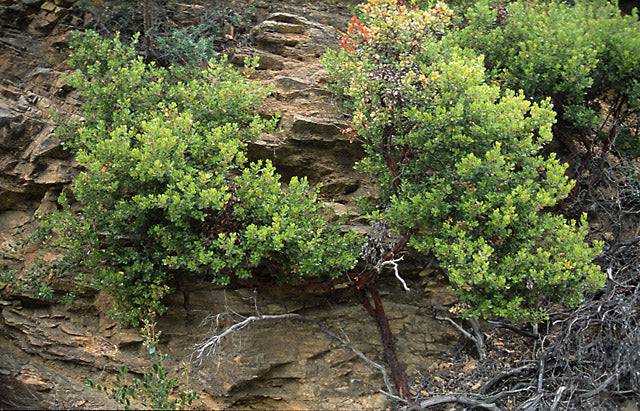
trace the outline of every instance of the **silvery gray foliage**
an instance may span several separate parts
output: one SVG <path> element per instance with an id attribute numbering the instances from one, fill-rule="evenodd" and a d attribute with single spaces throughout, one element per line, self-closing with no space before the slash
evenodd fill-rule
<path id="1" fill-rule="evenodd" d="M 360 253 L 361 261 L 365 263 L 368 266 L 375 266 L 387 255 L 392 252 L 397 243 L 400 241 L 400 236 L 390 231 L 384 223 L 377 221 L 373 221 L 371 224 L 371 230 L 368 241 L 367 241 L 362 245 Z"/>

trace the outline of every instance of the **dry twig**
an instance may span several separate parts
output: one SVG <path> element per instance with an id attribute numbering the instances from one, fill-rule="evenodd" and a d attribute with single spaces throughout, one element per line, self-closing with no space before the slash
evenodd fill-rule
<path id="1" fill-rule="evenodd" d="M 212 335 L 204 342 L 196 346 L 194 354 L 198 363 L 201 364 L 205 357 L 215 354 L 223 340 L 228 336 L 247 327 L 252 323 L 258 321 L 262 321 L 292 319 L 315 324 L 323 333 L 336 340 L 356 354 L 368 364 L 379 371 L 382 375 L 387 390 L 384 394 L 397 399 L 394 393 L 393 387 L 390 382 L 388 374 L 385 367 L 369 359 L 366 355 L 356 348 L 349 342 L 335 334 L 323 326 L 321 322 L 313 319 L 307 318 L 295 313 L 289 313 L 287 314 L 250 316 L 226 329 L 221 333 Z"/>
<path id="2" fill-rule="evenodd" d="M 418 407 L 409 408 L 414 410 L 425 409 L 439 405 L 450 403 L 458 403 L 474 407 L 482 408 L 487 410 L 498 411 L 502 409 L 495 404 L 487 401 L 482 397 L 465 394 L 452 394 L 450 395 L 445 395 L 433 397 L 419 402 Z"/>

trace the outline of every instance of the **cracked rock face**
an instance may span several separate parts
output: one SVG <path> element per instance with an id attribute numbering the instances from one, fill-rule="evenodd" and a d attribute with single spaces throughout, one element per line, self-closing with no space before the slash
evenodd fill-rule
<path id="1" fill-rule="evenodd" d="M 199 362 L 193 360 L 194 347 L 216 329 L 220 330 L 249 315 L 296 313 L 317 320 L 378 363 L 383 363 L 379 334 L 374 323 L 346 285 L 330 291 L 292 295 L 282 291 L 257 292 L 250 289 L 223 289 L 198 278 L 185 278 L 174 284 L 177 291 L 168 302 L 169 312 L 157 321 L 162 334 L 160 351 L 169 354 L 169 370 L 180 375 L 189 361 L 190 386 L 202 396 L 195 406 L 208 409 L 237 408 L 296 408 L 300 409 L 383 408 L 386 398 L 377 391 L 385 386 L 378 372 L 315 326 L 294 319 L 256 323 L 226 339 L 218 352 Z M 344 2 L 252 1 L 258 17 L 243 46 L 230 49 L 230 61 L 241 65 L 245 57 L 260 57 L 260 64 L 253 78 L 274 89 L 261 110 L 264 117 L 279 113 L 281 133 L 264 136 L 249 147 L 250 160 L 271 159 L 286 183 L 293 175 L 308 177 L 311 184 L 322 183 L 321 196 L 332 203 L 338 215 L 348 213 L 355 225 L 360 223 L 352 199 L 373 189 L 369 180 L 352 169 L 364 150 L 340 132 L 349 125 L 335 108 L 335 101 L 325 88 L 328 77 L 319 60 L 327 47 L 335 47 L 351 16 Z M 55 211 L 57 197 L 78 172 L 74 158 L 62 149 L 50 110 L 79 115 L 80 102 L 77 93 L 66 86 L 61 75 L 69 70 L 65 63 L 70 33 L 91 19 L 68 0 L 0 0 L 0 245 L 14 239 L 14 229 L 33 230 L 34 214 Z M 88 377 L 103 385 L 113 385 L 116 372 L 125 364 L 138 378 L 151 364 L 138 329 L 122 329 L 109 317 L 110 303 L 108 296 L 87 290 L 71 307 L 40 301 L 2 289 L 0 301 L 0 385 L 10 394 L 0 396 L 1 408 L 115 408 L 115 404 L 99 392 L 83 387 Z M 435 357 L 448 350 L 457 335 L 448 327 L 433 320 L 432 306 L 454 302 L 443 279 L 435 272 L 411 266 L 403 275 L 412 291 L 406 293 L 393 278 L 380 285 L 399 356 L 410 377 L 427 369 Z M 12 269 L 33 264 L 34 247 L 12 255 Z M 167 10 L 186 8 L 204 13 L 211 4 L 166 2 Z M 57 279 L 54 288 L 62 293 L 73 288 L 74 278 Z"/>
<path id="2" fill-rule="evenodd" d="M 272 136 L 266 136 L 249 147 L 249 159 L 268 158 L 272 160 L 283 177 L 287 179 L 294 175 L 306 175 L 312 184 L 322 183 L 321 192 L 337 202 L 350 204 L 354 194 L 363 194 L 370 190 L 369 182 L 361 175 L 353 170 L 353 165 L 365 154 L 358 144 L 351 143 L 340 131 L 348 126 L 336 109 L 335 101 L 325 87 L 327 74 L 320 61 L 327 48 L 336 46 L 341 34 L 337 28 L 312 19 L 319 15 L 305 9 L 306 15 L 289 12 L 274 12 L 251 30 L 254 52 L 240 49 L 235 51 L 233 62 L 241 58 L 258 55 L 263 69 L 258 71 L 255 77 L 266 85 L 273 87 L 273 92 L 264 105 L 264 116 L 279 113 L 282 133 Z M 346 17 L 340 16 L 336 21 L 342 21 Z"/>

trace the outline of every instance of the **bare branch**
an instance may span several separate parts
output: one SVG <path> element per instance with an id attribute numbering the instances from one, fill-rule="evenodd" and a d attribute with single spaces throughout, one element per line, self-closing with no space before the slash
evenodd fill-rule
<path id="1" fill-rule="evenodd" d="M 604 390 L 617 378 L 618 374 L 614 373 L 615 374 L 610 375 L 601 385 L 594 389 L 582 395 L 581 398 L 584 399 L 592 397 L 598 394 Z"/>
<path id="2" fill-rule="evenodd" d="M 233 325 L 220 334 L 214 335 L 212 336 L 203 343 L 196 345 L 196 359 L 200 365 L 204 357 L 215 353 L 217 349 L 225 337 L 248 326 L 253 322 L 258 321 L 292 318 L 299 315 L 297 314 L 283 314 L 281 315 L 271 315 L 251 316 L 246 318 L 242 321 Z"/>
<path id="3" fill-rule="evenodd" d="M 487 358 L 484 342 L 484 337 L 482 332 L 477 317 L 473 317 L 468 320 L 471 325 L 475 336 L 475 342 L 477 351 L 481 360 L 483 360 Z"/>
<path id="4" fill-rule="evenodd" d="M 499 381 L 505 378 L 523 373 L 536 367 L 536 363 L 532 363 L 517 368 L 502 372 L 492 378 L 480 388 L 479 393 L 483 394 L 487 392 L 491 388 Z"/>
<path id="5" fill-rule="evenodd" d="M 399 258 L 390 260 L 378 263 L 374 268 L 379 274 L 385 266 L 390 266 L 393 268 L 395 276 L 399 281 L 402 285 L 405 291 L 410 291 L 410 289 L 407 285 L 406 281 L 399 275 L 398 267 L 397 263 L 403 260 L 404 256 L 402 256 Z"/>
<path id="6" fill-rule="evenodd" d="M 467 331 L 459 325 L 452 319 L 448 317 L 444 317 L 436 316 L 435 319 L 443 321 L 448 321 L 459 331 L 467 338 L 472 341 L 475 345 L 479 355 L 480 359 L 486 359 L 486 353 L 484 349 L 484 344 L 482 334 L 479 328 L 479 323 L 478 325 L 477 319 L 472 319 L 471 322 L 475 336 Z"/>
<path id="7" fill-rule="evenodd" d="M 438 396 L 421 401 L 419 404 L 420 409 L 424 409 L 447 403 L 458 403 L 470 406 L 482 408 L 494 411 L 501 411 L 500 407 L 493 403 L 487 402 L 483 398 L 479 397 L 477 399 L 463 394 L 452 394 L 448 395 Z"/>
<path id="8" fill-rule="evenodd" d="M 459 325 L 452 319 L 448 317 L 444 317 L 436 316 L 435 319 L 438 320 L 443 321 L 447 321 L 449 322 L 459 331 L 467 338 L 475 342 L 475 337 Z"/>
<path id="9" fill-rule="evenodd" d="M 333 333 L 324 327 L 320 322 L 316 320 L 298 316 L 297 319 L 306 322 L 310 322 L 316 324 L 320 329 L 323 332 L 332 338 L 336 339 L 338 341 L 357 355 L 362 359 L 368 364 L 374 368 L 378 369 L 382 375 L 384 381 L 389 394 L 394 395 L 394 391 L 385 368 L 381 365 L 371 360 L 367 357 L 359 350 L 352 345 L 352 344 Z"/>
<path id="10" fill-rule="evenodd" d="M 540 357 L 539 365 L 538 384 L 538 391 L 541 393 L 543 389 L 543 382 L 546 365 L 546 357 L 544 353 L 544 351 Z"/>
<path id="11" fill-rule="evenodd" d="M 321 331 L 330 337 L 336 340 L 356 354 L 368 364 L 379 371 L 382 375 L 387 391 L 382 393 L 394 398 L 399 399 L 394 394 L 393 386 L 391 384 L 386 369 L 381 365 L 369 359 L 366 355 L 356 348 L 349 342 L 335 334 L 323 326 L 321 322 L 313 319 L 307 318 L 295 313 L 289 313 L 287 314 L 251 316 L 231 326 L 221 333 L 211 336 L 203 343 L 196 345 L 194 353 L 198 364 L 202 364 L 204 357 L 215 354 L 223 340 L 228 336 L 248 326 L 252 323 L 258 321 L 293 319 L 314 324 L 318 326 Z"/>
<path id="12" fill-rule="evenodd" d="M 383 390 L 378 390 L 378 392 L 394 400 L 405 403 L 405 404 L 409 404 L 409 400 L 408 402 L 407 400 L 397 396 L 389 393 Z"/>
<path id="13" fill-rule="evenodd" d="M 487 323 L 497 328 L 505 328 L 510 330 L 520 335 L 532 338 L 540 338 L 540 335 L 538 333 L 534 333 L 515 327 L 511 325 L 496 321 L 488 320 Z"/>
<path id="14" fill-rule="evenodd" d="M 550 411 L 553 411 L 557 409 L 559 403 L 563 393 L 566 389 L 568 387 L 564 386 L 560 386 L 562 387 L 559 387 L 555 395 L 553 403 L 551 407 L 550 406 Z"/>
<path id="15" fill-rule="evenodd" d="M 532 411 L 540 409 L 539 404 L 542 398 L 543 395 L 540 391 L 539 393 L 520 404 L 516 409 L 517 410 L 530 410 Z"/>

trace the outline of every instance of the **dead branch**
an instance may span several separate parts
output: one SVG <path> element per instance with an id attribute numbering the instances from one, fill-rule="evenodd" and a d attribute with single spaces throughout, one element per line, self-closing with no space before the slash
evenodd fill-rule
<path id="1" fill-rule="evenodd" d="M 519 405 L 516 410 L 534 411 L 540 409 L 540 403 L 543 398 L 544 394 L 543 388 L 544 376 L 546 365 L 546 357 L 543 353 L 540 357 L 539 363 L 538 382 L 537 386 L 536 395 L 528 399 Z"/>
<path id="2" fill-rule="evenodd" d="M 438 320 L 443 321 L 447 321 L 450 323 L 467 338 L 475 342 L 475 337 L 459 325 L 452 319 L 448 317 L 444 317 L 436 316 L 435 319 Z"/>
<path id="3" fill-rule="evenodd" d="M 542 397 L 543 399 L 543 393 L 539 391 L 536 395 L 528 399 L 519 405 L 516 409 L 517 410 L 530 411 L 528 410 L 534 411 L 540 409 L 540 404 Z"/>
<path id="4" fill-rule="evenodd" d="M 487 323 L 492 326 L 498 328 L 505 328 L 518 334 L 526 337 L 535 338 L 540 338 L 540 334 L 536 333 L 533 333 L 526 330 L 521 329 L 512 325 L 503 323 L 501 322 L 489 320 Z"/>
<path id="5" fill-rule="evenodd" d="M 255 321 L 278 320 L 297 317 L 299 314 L 282 314 L 280 315 L 269 315 L 251 316 L 246 318 L 242 321 L 231 326 L 222 333 L 211 336 L 203 343 L 196 345 L 196 360 L 200 365 L 204 357 L 214 354 L 224 339 L 229 335 L 246 327 Z"/>
<path id="6" fill-rule="evenodd" d="M 418 407 L 413 406 L 411 409 L 418 410 L 425 409 L 439 405 L 450 403 L 458 403 L 474 407 L 482 408 L 487 410 L 498 411 L 502 409 L 493 403 L 487 402 L 485 398 L 480 396 L 473 396 L 465 394 L 451 394 L 449 395 L 445 395 L 433 397 L 419 402 Z"/>
<path id="7" fill-rule="evenodd" d="M 398 266 L 398 262 L 402 261 L 404 257 L 402 255 L 400 258 L 384 261 L 380 261 L 374 268 L 379 274 L 385 266 L 390 266 L 393 268 L 395 276 L 402 285 L 405 291 L 410 291 L 410 289 L 407 285 L 406 281 L 399 275 Z"/>
<path id="8" fill-rule="evenodd" d="M 471 325 L 474 335 L 476 344 L 476 348 L 478 352 L 480 360 L 484 360 L 487 356 L 484 344 L 484 336 L 482 332 L 477 318 L 473 317 L 468 320 Z"/>
<path id="9" fill-rule="evenodd" d="M 553 403 L 551 407 L 550 406 L 550 411 L 553 411 L 557 409 L 558 405 L 563 394 L 567 387 L 566 386 L 562 386 L 560 387 L 559 387 L 555 395 Z"/>
<path id="10" fill-rule="evenodd" d="M 486 353 L 484 349 L 484 344 L 483 340 L 482 335 L 477 324 L 476 324 L 478 328 L 474 327 L 474 336 L 459 325 L 452 319 L 448 317 L 444 317 L 436 316 L 435 319 L 442 321 L 447 321 L 450 323 L 468 339 L 472 341 L 475 345 L 480 358 L 481 359 L 486 359 Z"/>
<path id="11" fill-rule="evenodd" d="M 619 374 L 615 373 L 611 375 L 601 384 L 601 385 L 594 389 L 586 393 L 581 396 L 582 399 L 586 399 L 594 396 L 600 393 L 606 389 L 618 376 L 618 375 Z"/>
<path id="12" fill-rule="evenodd" d="M 396 401 L 397 401 L 401 402 L 405 404 L 409 404 L 409 400 L 408 402 L 407 400 L 380 389 L 378 392 Z"/>
<path id="13" fill-rule="evenodd" d="M 543 383 L 546 364 L 546 356 L 543 352 L 540 358 L 539 366 L 538 383 L 538 392 L 542 392 L 543 388 Z"/>
<path id="14" fill-rule="evenodd" d="M 386 387 L 388 392 L 383 392 L 384 394 L 397 399 L 395 395 L 386 370 L 383 366 L 371 360 L 363 353 L 346 340 L 338 336 L 323 326 L 321 322 L 317 320 L 304 317 L 295 313 L 289 313 L 287 314 L 250 316 L 231 326 L 221 333 L 213 335 L 204 342 L 196 345 L 194 354 L 198 364 L 202 364 L 204 357 L 215 354 L 223 340 L 228 336 L 247 327 L 253 322 L 274 320 L 291 319 L 314 324 L 324 333 L 330 337 L 336 340 L 356 354 L 368 364 L 379 371 L 382 375 Z"/>
<path id="15" fill-rule="evenodd" d="M 482 394 L 486 393 L 490 389 L 498 382 L 503 379 L 516 375 L 518 375 L 535 368 L 536 367 L 536 363 L 531 363 L 520 367 L 502 372 L 492 378 L 480 388 L 479 393 Z"/>

